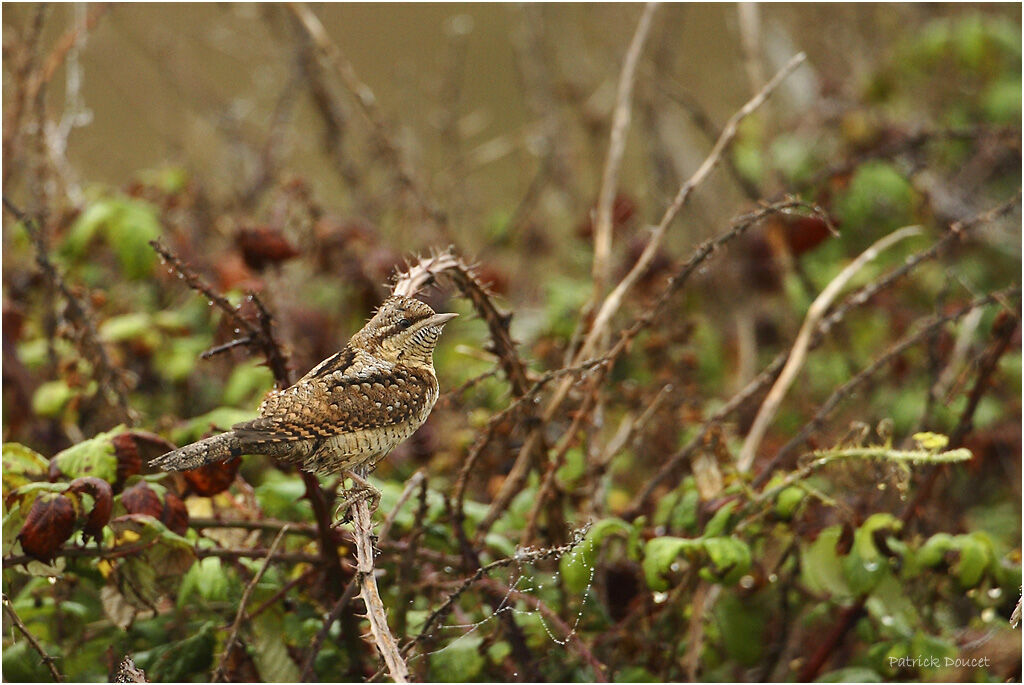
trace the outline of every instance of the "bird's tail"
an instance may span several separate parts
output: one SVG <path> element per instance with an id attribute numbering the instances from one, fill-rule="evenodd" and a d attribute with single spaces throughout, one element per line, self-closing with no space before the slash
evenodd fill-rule
<path id="1" fill-rule="evenodd" d="M 185 446 L 165 454 L 151 461 L 151 465 L 167 471 L 179 471 L 191 469 L 210 463 L 223 460 L 243 454 L 242 448 L 235 433 L 230 431 Z"/>

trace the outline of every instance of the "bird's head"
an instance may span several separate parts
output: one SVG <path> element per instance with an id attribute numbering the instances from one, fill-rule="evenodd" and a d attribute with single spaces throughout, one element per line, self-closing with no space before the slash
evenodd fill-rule
<path id="1" fill-rule="evenodd" d="M 431 365 L 433 352 L 445 324 L 456 317 L 456 313 L 436 314 L 432 308 L 419 300 L 402 296 L 390 296 L 380 307 L 364 327 L 353 337 L 352 342 L 366 346 L 377 356 L 394 363 Z"/>

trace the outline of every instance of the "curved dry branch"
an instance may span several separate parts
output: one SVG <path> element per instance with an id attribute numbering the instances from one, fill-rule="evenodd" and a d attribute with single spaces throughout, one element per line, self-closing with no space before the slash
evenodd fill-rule
<path id="1" fill-rule="evenodd" d="M 916 225 L 899 229 L 875 242 L 837 275 L 823 290 L 810 306 L 786 364 L 761 406 L 744 443 L 737 462 L 737 468 L 741 473 L 749 470 L 753 463 L 757 450 L 770 422 L 774 419 L 779 406 L 806 360 L 815 330 L 834 300 L 850 280 L 868 263 L 872 261 L 887 248 L 908 237 L 920 234 L 921 230 Z"/>

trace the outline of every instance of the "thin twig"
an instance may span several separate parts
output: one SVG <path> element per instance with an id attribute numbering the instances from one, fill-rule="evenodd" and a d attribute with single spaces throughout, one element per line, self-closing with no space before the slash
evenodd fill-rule
<path id="1" fill-rule="evenodd" d="M 610 259 L 612 244 L 612 210 L 616 192 L 619 172 L 631 119 L 632 100 L 638 62 L 648 36 L 657 4 L 649 1 L 645 6 L 626 54 L 618 82 L 616 102 L 613 114 L 608 151 L 602 175 L 602 181 L 597 202 L 594 224 L 594 253 L 593 264 L 594 298 L 596 302 L 603 296 L 606 283 L 610 275 Z"/>
<path id="2" fill-rule="evenodd" d="M 262 578 L 269 566 L 288 529 L 286 524 L 275 538 L 265 559 L 256 575 L 251 579 L 244 591 L 238 609 L 222 654 L 213 675 L 212 682 L 226 682 L 227 675 L 225 669 L 227 660 L 238 639 L 238 633 L 245 616 L 245 608 L 255 587 Z"/>
<path id="3" fill-rule="evenodd" d="M 887 350 L 855 376 L 835 390 L 806 425 L 787 443 L 776 454 L 754 481 L 752 486 L 756 487 L 767 480 L 769 476 L 786 457 L 790 455 L 804 443 L 810 435 L 820 427 L 839 403 L 849 396 L 879 371 L 907 350 L 923 341 L 934 331 L 952 321 L 956 321 L 975 309 L 998 301 L 999 297 L 1012 297 L 1020 293 L 1019 288 L 1010 288 L 980 297 L 951 313 L 928 317 L 918 330 L 906 336 L 891 346 Z"/>
<path id="4" fill-rule="evenodd" d="M 42 661 L 48 668 L 55 682 L 62 682 L 65 678 L 56 667 L 54 662 L 56 658 L 48 655 L 35 637 L 27 628 L 15 611 L 12 603 L 5 592 L 2 596 L 2 604 L 15 626 L 26 637 L 34 651 L 40 655 Z"/>
<path id="5" fill-rule="evenodd" d="M 337 72 L 343 85 L 352 95 L 359 109 L 370 125 L 375 143 L 391 166 L 396 179 L 402 187 L 408 190 L 425 216 L 432 222 L 444 240 L 448 239 L 448 221 L 443 211 L 432 201 L 415 174 L 407 158 L 398 144 L 394 141 L 370 87 L 360 79 L 354 67 L 328 35 L 322 23 L 305 3 L 295 3 L 288 5 L 322 56 Z"/>
<path id="6" fill-rule="evenodd" d="M 1017 311 L 1011 313 L 1001 312 L 993 326 L 994 339 L 985 351 L 979 363 L 974 385 L 969 393 L 967 403 L 949 439 L 949 447 L 959 448 L 973 427 L 974 416 L 982 397 L 990 387 L 990 378 L 997 368 L 999 360 L 1009 348 L 1015 332 L 1020 323 L 1019 301 Z M 941 469 L 935 469 L 929 475 L 912 500 L 905 508 L 901 515 L 901 520 L 907 524 L 919 507 L 930 495 Z M 993 293 L 993 300 L 1001 300 Z M 1015 292 L 1019 297 L 1019 289 Z"/>
<path id="7" fill-rule="evenodd" d="M 893 232 L 877 241 L 845 268 L 825 287 L 809 308 L 785 366 L 762 404 L 746 438 L 737 461 L 737 470 L 742 473 L 750 469 L 767 428 L 775 416 L 779 406 L 806 360 L 812 337 L 820 321 L 842 289 L 862 268 L 891 246 L 906 238 L 920 233 L 920 228 L 912 225 Z"/>
<path id="8" fill-rule="evenodd" d="M 385 543 L 388 539 L 398 513 L 411 496 L 415 489 L 425 482 L 426 478 L 424 471 L 421 469 L 415 472 L 407 481 L 398 499 L 395 504 L 388 513 L 378 535 L 378 545 Z"/>
<path id="9" fill-rule="evenodd" d="M 250 346 L 255 340 L 252 335 L 248 335 L 242 338 L 234 339 L 226 343 L 212 347 L 204 351 L 200 354 L 200 358 L 205 360 L 240 346 Z"/>
<path id="10" fill-rule="evenodd" d="M 628 273 L 606 298 L 599 309 L 587 338 L 576 356 L 581 359 L 593 355 L 594 347 L 613 317 L 620 307 L 625 295 L 646 271 L 661 245 L 668 228 L 688 201 L 694 191 L 718 164 L 726 150 L 736 136 L 740 122 L 761 106 L 787 76 L 807 59 L 803 52 L 795 56 L 749 101 L 734 114 L 724 127 L 721 135 L 709 154 L 690 178 L 680 188 L 658 224 L 654 229 L 642 253 Z"/>
<path id="11" fill-rule="evenodd" d="M 662 243 L 668 228 L 686 203 L 693 191 L 713 170 L 736 135 L 739 123 L 763 103 L 786 77 L 807 58 L 800 52 L 753 98 L 731 117 L 714 147 L 694 174 L 682 185 L 649 239 L 642 253 L 628 273 L 604 300 L 587 335 L 574 358 L 576 362 L 591 357 L 599 341 L 603 339 L 612 318 L 619 309 L 626 294 L 646 271 Z M 528 436 L 512 468 L 479 528 L 478 536 L 486 532 L 525 482 L 533 456 L 538 449 L 542 433 L 535 429 Z M 548 402 L 541 418 L 540 425 L 547 425 L 555 416 L 571 388 L 571 380 L 562 382 Z"/>

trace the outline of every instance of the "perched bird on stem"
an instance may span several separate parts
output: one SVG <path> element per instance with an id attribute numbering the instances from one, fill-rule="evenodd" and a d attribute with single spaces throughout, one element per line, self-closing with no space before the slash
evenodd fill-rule
<path id="1" fill-rule="evenodd" d="M 153 460 L 151 464 L 165 470 L 186 470 L 245 454 L 266 454 L 314 473 L 339 473 L 352 479 L 355 485 L 339 508 L 339 512 L 361 499 L 371 498 L 373 509 L 379 503 L 380 492 L 362 477 L 393 449 L 416 431 L 425 421 L 438 398 L 438 383 L 433 366 L 433 352 L 445 324 L 458 315 L 454 313 L 436 314 L 431 307 L 413 298 L 395 295 L 388 298 L 364 327 L 351 338 L 344 349 L 319 364 L 288 389 L 273 392 L 262 402 L 257 419 L 235 425 L 230 431 L 179 448 Z"/>

